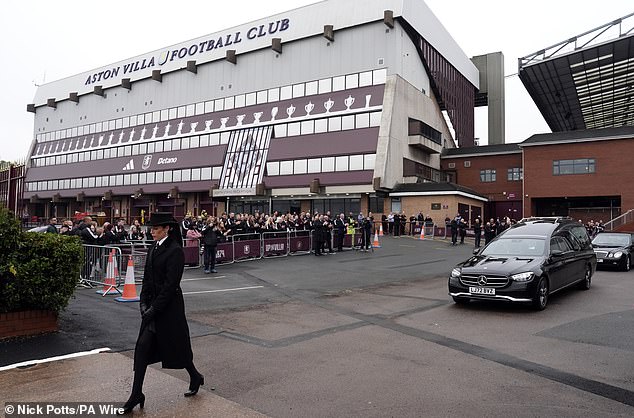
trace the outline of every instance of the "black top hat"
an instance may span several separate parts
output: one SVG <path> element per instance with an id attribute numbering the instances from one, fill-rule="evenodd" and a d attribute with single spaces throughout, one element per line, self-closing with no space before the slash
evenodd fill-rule
<path id="1" fill-rule="evenodd" d="M 178 223 L 173 217 L 171 213 L 167 212 L 156 212 L 152 213 L 147 225 L 154 226 L 158 226 L 178 224 Z"/>

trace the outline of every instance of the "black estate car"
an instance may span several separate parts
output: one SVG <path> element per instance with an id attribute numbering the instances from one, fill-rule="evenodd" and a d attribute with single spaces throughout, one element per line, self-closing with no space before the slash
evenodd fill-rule
<path id="1" fill-rule="evenodd" d="M 625 271 L 629 271 L 631 267 L 632 255 L 634 248 L 634 236 L 630 233 L 620 233 L 604 232 L 597 235 L 592 241 L 592 245 L 597 258 L 597 266 L 613 266 L 621 269 Z"/>
<path id="2" fill-rule="evenodd" d="M 591 278 L 596 268 L 596 257 L 586 230 L 583 225 L 568 218 L 527 218 L 508 229 L 498 236 L 483 249 L 474 251 L 474 256 L 456 266 L 452 271 L 448 282 L 449 292 L 456 303 L 463 303 L 473 299 L 495 300 L 530 303 L 538 310 L 545 309 L 550 294 L 573 285 L 578 285 L 583 289 L 589 289 L 591 285 Z"/>

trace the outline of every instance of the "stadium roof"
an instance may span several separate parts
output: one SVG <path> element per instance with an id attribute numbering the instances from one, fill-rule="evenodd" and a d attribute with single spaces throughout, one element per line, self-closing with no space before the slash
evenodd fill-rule
<path id="1" fill-rule="evenodd" d="M 623 127 L 608 128 L 597 130 L 583 130 L 564 132 L 537 134 L 533 135 L 523 142 L 517 145 L 523 147 L 539 145 L 552 145 L 569 143 L 590 142 L 625 139 L 630 139 L 634 138 L 634 126 L 621 126 Z"/>
<path id="2" fill-rule="evenodd" d="M 531 96 L 553 132 L 558 132 L 634 125 L 634 13 L 519 59 L 519 77 Z"/>

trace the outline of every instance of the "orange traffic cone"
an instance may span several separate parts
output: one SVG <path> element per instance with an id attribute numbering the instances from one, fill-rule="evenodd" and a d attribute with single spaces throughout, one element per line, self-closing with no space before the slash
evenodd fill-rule
<path id="1" fill-rule="evenodd" d="M 128 262 L 124 287 L 123 295 L 114 299 L 115 301 L 120 302 L 137 302 L 141 300 L 137 295 L 134 274 L 134 266 L 132 257 L 130 255 Z"/>
<path id="2" fill-rule="evenodd" d="M 383 230 L 382 223 L 380 223 L 379 236 L 384 236 L 384 232 Z"/>
<path id="3" fill-rule="evenodd" d="M 419 238 L 420 240 L 424 240 L 425 238 L 425 229 L 424 225 L 421 225 L 421 232 Z"/>
<path id="4" fill-rule="evenodd" d="M 380 242 L 379 241 L 378 234 L 375 230 L 375 234 L 374 239 L 372 245 L 373 248 L 381 248 Z"/>
<path id="5" fill-rule="evenodd" d="M 113 260 L 115 251 L 116 250 L 112 250 L 109 256 L 106 271 L 106 276 L 104 281 L 104 285 L 103 289 L 95 292 L 104 296 L 106 295 L 119 293 L 121 292 L 117 289 L 115 277 L 115 265 Z"/>

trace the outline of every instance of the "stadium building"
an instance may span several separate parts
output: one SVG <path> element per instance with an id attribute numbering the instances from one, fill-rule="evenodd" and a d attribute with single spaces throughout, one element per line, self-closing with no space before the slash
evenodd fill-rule
<path id="1" fill-rule="evenodd" d="M 418 207 L 438 219 L 466 207 L 479 214 L 487 199 L 472 190 L 450 186 L 425 187 L 428 182 L 442 184 L 453 179 L 439 169 L 443 149 L 474 146 L 474 105 L 488 105 L 496 126 L 489 126 L 490 143 L 504 143 L 502 61 L 500 53 L 468 58 L 422 0 L 328 0 L 208 35 L 40 86 L 27 110 L 34 113 L 34 138 L 29 153 L 24 195 L 31 215 L 66 217 L 82 211 L 132 219 L 154 210 L 172 211 L 176 217 L 191 213 L 278 211 L 389 212 Z"/>

